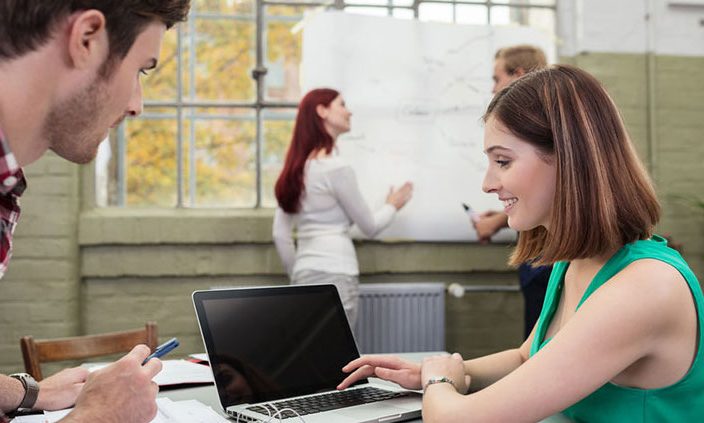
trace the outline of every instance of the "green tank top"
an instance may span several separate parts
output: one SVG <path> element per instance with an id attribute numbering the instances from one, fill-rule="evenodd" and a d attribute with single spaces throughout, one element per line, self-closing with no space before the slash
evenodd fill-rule
<path id="1" fill-rule="evenodd" d="M 578 422 L 626 422 L 630 423 L 679 422 L 704 422 L 704 350 L 701 346 L 701 341 L 704 337 L 704 294 L 695 275 L 678 252 L 668 247 L 665 239 L 656 235 L 652 239 L 633 242 L 622 247 L 599 271 L 589 285 L 579 303 L 577 309 L 594 292 L 609 279 L 634 261 L 647 258 L 659 260 L 669 264 L 679 271 L 686 281 L 692 293 L 696 307 L 699 330 L 696 355 L 690 370 L 682 379 L 672 385 L 657 389 L 639 389 L 620 386 L 609 382 L 585 398 L 563 411 L 565 415 Z M 542 311 L 537 325 L 535 337 L 531 346 L 530 356 L 536 354 L 549 340 L 545 340 L 545 335 L 559 303 L 565 275 L 569 262 L 558 262 L 554 266 L 550 279 Z"/>

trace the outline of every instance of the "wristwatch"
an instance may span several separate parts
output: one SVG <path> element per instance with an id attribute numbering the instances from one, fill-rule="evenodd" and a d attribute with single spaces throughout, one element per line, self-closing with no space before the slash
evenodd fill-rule
<path id="1" fill-rule="evenodd" d="M 424 392 L 428 387 L 433 384 L 440 383 L 448 383 L 456 389 L 454 382 L 449 378 L 445 376 L 434 376 L 429 378 L 424 387 Z"/>
<path id="2" fill-rule="evenodd" d="M 39 391 L 39 385 L 37 381 L 30 375 L 26 373 L 17 373 L 9 375 L 9 376 L 18 380 L 21 382 L 25 390 L 25 394 L 18 408 L 18 409 L 31 409 L 35 404 L 37 400 Z"/>

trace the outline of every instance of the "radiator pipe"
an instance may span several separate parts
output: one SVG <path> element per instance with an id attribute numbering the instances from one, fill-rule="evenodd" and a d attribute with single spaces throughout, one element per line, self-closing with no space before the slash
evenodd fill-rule
<path id="1" fill-rule="evenodd" d="M 452 283 L 447 286 L 447 290 L 448 294 L 454 297 L 459 298 L 463 297 L 466 292 L 477 292 L 481 293 L 490 292 L 518 292 L 520 289 L 518 285 L 462 285 L 458 283 Z"/>

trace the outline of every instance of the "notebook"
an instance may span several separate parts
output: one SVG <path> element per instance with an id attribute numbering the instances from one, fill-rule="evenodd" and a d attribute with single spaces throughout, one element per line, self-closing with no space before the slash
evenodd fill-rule
<path id="1" fill-rule="evenodd" d="M 321 423 L 396 422 L 420 417 L 422 398 L 420 393 L 362 380 L 344 391 L 334 389 L 346 376 L 340 369 L 351 360 L 360 356 L 335 285 L 293 285 L 289 286 L 224 289 L 194 292 L 192 297 L 201 333 L 208 356 L 220 402 L 226 413 L 242 422 L 264 420 L 290 422 Z M 366 404 L 354 405 L 362 401 L 370 401 Z"/>

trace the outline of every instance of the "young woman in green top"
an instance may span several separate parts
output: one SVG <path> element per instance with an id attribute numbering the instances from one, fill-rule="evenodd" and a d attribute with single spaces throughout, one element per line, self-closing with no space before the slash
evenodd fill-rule
<path id="1" fill-rule="evenodd" d="M 483 185 L 485 192 L 494 193 L 503 201 L 510 226 L 520 232 L 518 245 L 509 261 L 514 265 L 530 259 L 536 264 L 555 264 L 540 320 L 529 337 L 521 347 L 464 362 L 459 354 L 428 358 L 419 365 L 391 356 L 366 356 L 351 362 L 342 369 L 351 373 L 338 387 L 342 390 L 361 377 L 376 376 L 412 389 L 424 389 L 423 422 L 466 422 L 470 421 L 533 422 L 561 412 L 578 421 L 631 422 L 704 421 L 704 348 L 700 347 L 704 329 L 704 299 L 698 281 L 681 256 L 652 232 L 660 213 L 654 189 L 631 143 L 615 105 L 599 82 L 587 73 L 574 67 L 558 65 L 523 77 L 498 93 L 486 110 L 484 148 L 490 162 Z"/>

